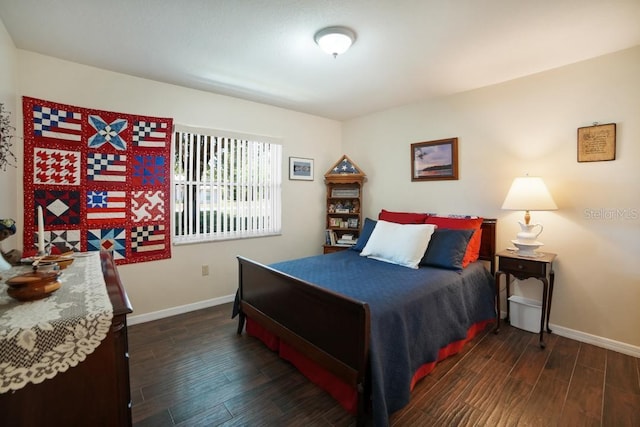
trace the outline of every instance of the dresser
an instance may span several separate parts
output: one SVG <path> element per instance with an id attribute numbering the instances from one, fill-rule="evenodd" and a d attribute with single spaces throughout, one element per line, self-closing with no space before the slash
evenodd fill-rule
<path id="1" fill-rule="evenodd" d="M 19 389 L 0 394 L 0 425 L 5 426 L 132 426 L 129 378 L 127 323 L 126 315 L 133 311 L 120 279 L 115 264 L 109 253 L 103 251 L 99 257 L 109 299 L 113 308 L 113 317 L 105 337 L 93 352 L 75 366 L 37 384 L 30 383 Z"/>

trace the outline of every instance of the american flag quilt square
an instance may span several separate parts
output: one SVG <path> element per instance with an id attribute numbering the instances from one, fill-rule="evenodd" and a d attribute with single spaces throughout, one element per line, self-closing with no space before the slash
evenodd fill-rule
<path id="1" fill-rule="evenodd" d="M 150 226 L 141 226 L 132 228 L 131 233 L 131 244 L 132 252 L 140 254 L 152 253 L 154 252 L 163 250 L 163 243 L 165 239 L 166 231 L 164 225 L 154 225 Z"/>
<path id="2" fill-rule="evenodd" d="M 28 97 L 23 97 L 24 134 L 24 199 L 25 225 L 24 230 L 25 254 L 33 253 L 38 231 L 37 216 L 38 207 L 42 207 L 46 245 L 62 251 L 94 251 L 105 250 L 111 252 L 118 264 L 148 261 L 170 258 L 170 170 L 172 119 L 152 117 L 98 110 L 62 104 Z"/>
<path id="3" fill-rule="evenodd" d="M 114 154 L 88 153 L 87 160 L 87 178 L 89 181 L 100 182 L 126 182 L 127 173 L 126 155 Z"/>

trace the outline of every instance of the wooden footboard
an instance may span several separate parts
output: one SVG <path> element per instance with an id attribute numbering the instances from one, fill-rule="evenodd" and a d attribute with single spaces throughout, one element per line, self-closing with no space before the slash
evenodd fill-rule
<path id="1" fill-rule="evenodd" d="M 303 354 L 357 390 L 358 394 L 358 421 L 363 422 L 367 409 L 367 370 L 369 343 L 370 317 L 368 304 L 327 290 L 243 257 L 238 257 L 239 265 L 239 284 L 240 316 L 238 333 L 241 334 L 247 316 Z"/>

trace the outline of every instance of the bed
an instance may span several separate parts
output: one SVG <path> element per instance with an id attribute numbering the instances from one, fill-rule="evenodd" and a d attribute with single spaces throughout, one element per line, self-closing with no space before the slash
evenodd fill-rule
<path id="1" fill-rule="evenodd" d="M 361 256 L 357 251 L 349 250 L 266 265 L 239 256 L 239 287 L 233 313 L 239 315 L 237 334 L 241 334 L 244 328 L 297 367 L 306 376 L 326 390 L 348 410 L 356 414 L 358 425 L 365 425 L 369 419 L 376 425 L 388 425 L 388 415 L 406 406 L 415 383 L 430 372 L 438 361 L 459 351 L 466 342 L 496 319 L 494 281 L 496 219 L 483 219 L 481 227 L 481 241 L 478 260 L 459 271 L 428 266 L 414 269 Z"/>

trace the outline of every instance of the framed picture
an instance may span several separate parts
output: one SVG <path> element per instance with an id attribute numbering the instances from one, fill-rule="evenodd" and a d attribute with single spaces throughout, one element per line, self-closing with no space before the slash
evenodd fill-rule
<path id="1" fill-rule="evenodd" d="M 604 161 L 615 160 L 616 144 L 616 124 L 614 123 L 599 125 L 597 123 L 592 126 L 578 128 L 577 145 L 577 162 L 583 162 Z"/>
<path id="2" fill-rule="evenodd" d="M 417 181 L 448 180 L 458 180 L 458 147 L 457 149 L 458 138 L 450 138 L 440 140 L 416 143 L 411 144 L 411 181 Z"/>
<path id="3" fill-rule="evenodd" d="M 302 158 L 294 157 L 289 157 L 289 180 L 305 180 L 312 181 L 314 178 L 314 163 L 313 159 Z"/>

